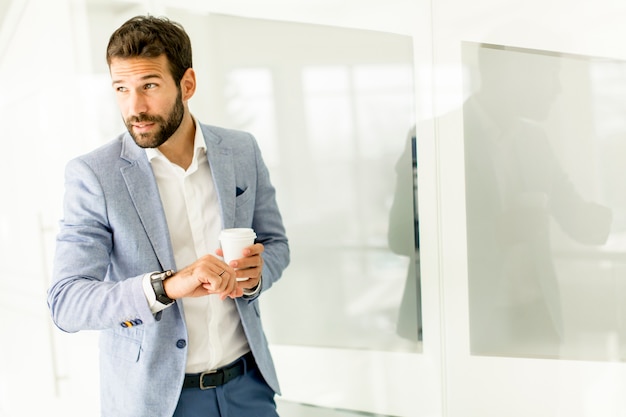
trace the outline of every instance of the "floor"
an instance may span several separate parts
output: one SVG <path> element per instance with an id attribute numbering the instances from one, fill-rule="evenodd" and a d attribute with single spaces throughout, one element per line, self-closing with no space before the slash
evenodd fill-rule
<path id="1" fill-rule="evenodd" d="M 371 414 L 371 413 L 323 408 L 315 406 L 303 404 L 298 404 L 281 400 L 277 401 L 278 405 L 279 414 L 284 417 L 365 417 L 363 416 L 371 417 L 392 417 L 378 414 Z"/>

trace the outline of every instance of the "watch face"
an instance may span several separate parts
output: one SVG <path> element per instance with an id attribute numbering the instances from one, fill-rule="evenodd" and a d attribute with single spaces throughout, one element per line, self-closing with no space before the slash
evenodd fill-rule
<path id="1" fill-rule="evenodd" d="M 173 271 L 171 270 L 165 270 L 167 271 L 157 272 L 153 273 L 151 276 L 152 279 L 158 279 L 163 280 L 172 276 L 173 275 Z"/>
<path id="2" fill-rule="evenodd" d="M 167 271 L 160 272 L 156 272 L 151 275 L 151 279 L 154 280 L 164 280 L 164 279 L 169 277 L 172 275 L 172 271 L 171 270 L 167 270 Z"/>

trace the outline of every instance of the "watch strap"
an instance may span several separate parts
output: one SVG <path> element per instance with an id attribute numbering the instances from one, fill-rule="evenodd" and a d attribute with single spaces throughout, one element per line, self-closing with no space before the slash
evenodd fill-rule
<path id="1" fill-rule="evenodd" d="M 163 281 L 173 275 L 173 270 L 167 270 L 160 272 L 156 272 L 150 275 L 150 281 L 151 285 L 156 297 L 156 299 L 160 304 L 169 305 L 176 301 L 168 297 L 166 293 L 164 288 Z"/>

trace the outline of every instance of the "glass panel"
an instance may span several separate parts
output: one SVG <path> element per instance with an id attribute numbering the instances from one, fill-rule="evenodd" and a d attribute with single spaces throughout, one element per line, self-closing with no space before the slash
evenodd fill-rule
<path id="1" fill-rule="evenodd" d="M 410 65 L 374 66 L 358 65 L 308 66 L 303 68 L 303 103 L 307 130 L 301 140 L 303 149 L 308 149 L 310 165 L 292 174 L 310 184 L 308 199 L 292 202 L 292 211 L 285 213 L 286 217 L 301 220 L 291 234 L 294 261 L 288 272 L 289 278 L 271 294 L 281 303 L 264 302 L 272 316 L 268 332 L 272 341 L 283 344 L 383 350 L 417 350 L 419 316 L 414 213 L 414 156 L 413 135 L 406 134 L 412 123 L 412 81 Z M 281 291 L 296 291 L 305 294 L 305 299 L 324 300 L 324 308 L 297 300 L 300 309 L 285 303 L 286 293 Z M 311 257 L 324 262 L 311 262 Z"/>
<path id="2" fill-rule="evenodd" d="M 415 191 L 416 173 L 414 141 L 414 94 L 412 44 L 411 37 L 334 27 L 212 16 L 210 20 L 221 36 L 210 40 L 210 47 L 223 52 L 219 60 L 212 60 L 214 78 L 225 77 L 228 87 L 223 97 L 213 95 L 215 108 L 229 108 L 223 121 L 211 114 L 211 122 L 252 131 L 258 138 L 272 174 L 292 249 L 292 262 L 281 282 L 264 295 L 262 305 L 266 332 L 272 344 L 417 352 L 420 321 L 418 263 L 416 253 Z M 250 38 L 241 33 L 255 33 Z"/>
<path id="3" fill-rule="evenodd" d="M 241 68 L 233 70 L 228 74 L 224 94 L 226 105 L 226 113 L 230 121 L 229 125 L 234 125 L 243 130 L 253 132 L 261 147 L 266 165 L 279 165 L 279 156 L 278 143 L 276 139 L 274 97 L 273 92 L 274 88 L 271 70 L 264 68 Z"/>
<path id="4" fill-rule="evenodd" d="M 468 72 L 467 99 L 463 111 L 464 118 L 471 348 L 474 354 L 600 360 L 622 360 L 626 352 L 622 302 L 626 286 L 619 278 L 625 267 L 626 202 L 623 197 L 626 122 L 624 118 L 626 79 L 624 62 L 492 45 L 464 43 L 463 60 Z"/>

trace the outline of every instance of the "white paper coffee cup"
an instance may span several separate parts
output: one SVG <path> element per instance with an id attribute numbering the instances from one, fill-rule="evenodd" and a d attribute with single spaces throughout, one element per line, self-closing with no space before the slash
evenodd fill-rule
<path id="1" fill-rule="evenodd" d="M 229 229 L 223 229 L 220 234 L 219 238 L 223 254 L 224 261 L 228 264 L 233 260 L 241 259 L 243 256 L 243 250 L 248 247 L 254 244 L 256 237 L 256 233 L 250 228 L 233 228 Z M 250 278 L 246 277 L 238 277 L 237 281 L 244 281 Z"/>

